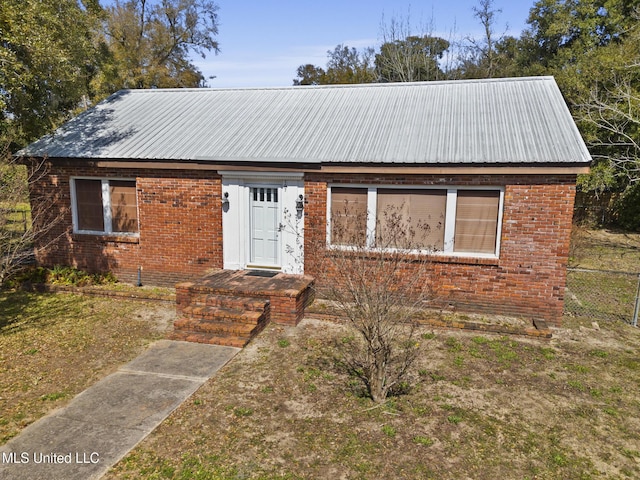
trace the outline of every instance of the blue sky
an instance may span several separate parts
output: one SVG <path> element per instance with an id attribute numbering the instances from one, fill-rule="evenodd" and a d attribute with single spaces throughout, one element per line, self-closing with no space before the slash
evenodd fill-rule
<path id="1" fill-rule="evenodd" d="M 218 38 L 221 50 L 219 55 L 208 54 L 206 59 L 196 58 L 195 62 L 206 77 L 217 76 L 207 83 L 213 87 L 291 86 L 298 65 L 310 63 L 325 67 L 326 53 L 340 43 L 358 48 L 380 45 L 380 26 L 383 18 L 406 18 L 409 12 L 414 32 L 419 32 L 420 26 L 432 24 L 434 33 L 448 39 L 469 36 L 482 37 L 482 29 L 474 17 L 472 8 L 478 5 L 477 0 L 456 0 L 425 2 L 412 2 L 372 0 L 296 0 L 263 1 L 253 0 L 218 0 L 220 25 Z M 494 0 L 494 7 L 502 10 L 496 21 L 496 29 L 500 34 L 508 27 L 507 34 L 518 36 L 526 26 L 526 20 L 535 0 Z"/>

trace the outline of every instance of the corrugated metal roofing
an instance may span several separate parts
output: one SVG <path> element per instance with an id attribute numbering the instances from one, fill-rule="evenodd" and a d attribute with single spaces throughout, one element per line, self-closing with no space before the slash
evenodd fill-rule
<path id="1" fill-rule="evenodd" d="M 36 156 L 111 159 L 187 160 L 322 163 L 485 164 L 580 163 L 592 160 L 553 77 L 526 77 L 522 78 L 459 81 L 249 89 L 194 89 L 122 90 L 64 125 L 53 135 L 42 138 L 18 154 Z"/>

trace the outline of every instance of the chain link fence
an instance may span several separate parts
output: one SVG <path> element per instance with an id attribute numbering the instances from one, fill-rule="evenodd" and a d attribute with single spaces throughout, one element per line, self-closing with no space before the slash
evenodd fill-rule
<path id="1" fill-rule="evenodd" d="M 587 317 L 595 321 L 622 320 L 637 327 L 640 302 L 640 274 L 620 271 L 597 270 L 574 268 L 569 268 L 567 275 L 567 286 L 565 294 L 564 314 L 577 317 Z"/>

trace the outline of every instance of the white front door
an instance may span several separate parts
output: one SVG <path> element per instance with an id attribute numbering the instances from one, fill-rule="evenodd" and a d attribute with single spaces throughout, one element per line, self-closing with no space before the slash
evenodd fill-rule
<path id="1" fill-rule="evenodd" d="M 280 267 L 279 231 L 280 216 L 278 187 L 250 187 L 250 250 L 249 255 L 251 267 Z"/>

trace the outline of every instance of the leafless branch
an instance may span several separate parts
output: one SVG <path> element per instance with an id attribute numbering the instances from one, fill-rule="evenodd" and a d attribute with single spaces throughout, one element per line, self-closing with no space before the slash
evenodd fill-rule
<path id="1" fill-rule="evenodd" d="M 0 285 L 34 259 L 36 254 L 35 245 L 42 249 L 48 249 L 57 239 L 48 234 L 64 219 L 64 212 L 58 212 L 51 208 L 53 191 L 37 191 L 29 188 L 36 185 L 48 175 L 47 161 L 32 159 L 20 165 L 10 154 L 7 147 L 0 154 L 0 235 Z M 25 211 L 24 222 L 16 222 L 15 214 Z M 31 199 L 30 209 L 28 206 Z"/>
<path id="2" fill-rule="evenodd" d="M 417 308 L 431 297 L 431 286 L 426 273 L 431 258 L 432 248 L 420 244 L 421 237 L 408 219 L 398 211 L 389 209 L 377 220 L 376 233 L 368 231 L 366 243 L 357 227 L 367 224 L 353 215 L 340 215 L 335 212 L 331 227 L 333 239 L 339 240 L 340 245 L 318 247 L 323 253 L 323 272 L 330 272 L 332 280 L 323 294 L 332 301 L 354 332 L 354 338 L 345 351 L 345 362 L 364 382 L 371 397 L 377 402 L 383 402 L 388 394 L 405 380 L 417 352 L 415 338 L 415 323 L 413 319 Z M 430 226 L 418 226 L 419 231 Z"/>
<path id="3" fill-rule="evenodd" d="M 594 158 L 608 160 L 619 173 L 627 176 L 627 180 L 631 182 L 640 182 L 640 94 L 634 88 L 629 75 L 615 75 L 610 86 L 598 84 L 591 89 L 588 101 L 577 106 L 579 118 L 582 122 L 597 129 L 598 134 L 589 140 L 589 145 L 598 153 L 594 154 Z"/>

